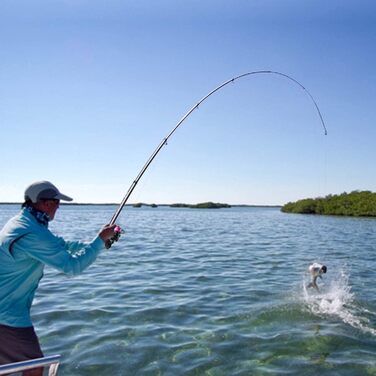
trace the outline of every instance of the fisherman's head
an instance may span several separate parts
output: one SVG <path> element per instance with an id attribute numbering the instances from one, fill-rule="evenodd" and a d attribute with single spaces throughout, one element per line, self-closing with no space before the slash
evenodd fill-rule
<path id="1" fill-rule="evenodd" d="M 27 206 L 32 207 L 45 213 L 49 216 L 51 220 L 54 219 L 55 214 L 58 208 L 59 208 L 60 200 L 67 201 L 72 201 L 72 198 L 68 196 L 61 193 L 56 186 L 54 186 L 51 182 L 45 181 L 37 181 L 28 186 L 25 191 L 24 196 L 25 201 L 22 206 L 25 207 Z"/>
<path id="2" fill-rule="evenodd" d="M 325 273 L 327 272 L 327 268 L 324 264 L 321 268 L 321 270 L 324 274 Z"/>

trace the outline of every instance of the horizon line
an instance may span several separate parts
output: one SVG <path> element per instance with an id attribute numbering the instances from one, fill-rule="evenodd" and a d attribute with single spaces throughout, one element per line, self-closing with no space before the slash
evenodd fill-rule
<path id="1" fill-rule="evenodd" d="M 85 203 L 77 203 L 61 202 L 60 205 L 63 206 L 73 206 L 77 205 L 88 206 L 119 206 L 121 203 L 97 203 L 93 202 Z M 284 205 L 276 204 L 232 204 L 220 203 L 223 204 L 229 205 L 232 207 L 281 207 Z M 161 206 L 167 206 L 172 207 L 170 206 L 175 205 L 178 203 L 166 204 L 157 204 L 153 203 L 151 204 L 140 202 L 131 203 L 125 204 L 125 206 L 132 206 L 140 204 L 143 206 L 150 206 L 154 205 Z M 0 202 L 0 205 L 22 205 L 24 202 Z M 197 205 L 195 204 L 179 203 L 177 204 L 190 205 Z"/>

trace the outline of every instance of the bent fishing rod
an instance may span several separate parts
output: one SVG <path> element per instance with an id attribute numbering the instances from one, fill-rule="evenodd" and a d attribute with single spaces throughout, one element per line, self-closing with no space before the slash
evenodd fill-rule
<path id="1" fill-rule="evenodd" d="M 132 183 L 123 199 L 111 219 L 110 225 L 114 224 L 135 188 L 138 183 L 148 168 L 160 151 L 167 143 L 168 140 L 180 126 L 190 115 L 194 111 L 206 100 L 215 93 L 227 85 L 245 77 L 258 74 L 272 74 L 284 77 L 293 82 L 303 89 L 308 94 L 316 109 L 320 119 L 325 135 L 327 135 L 327 130 L 320 110 L 315 100 L 308 90 L 299 82 L 295 79 L 288 75 L 277 71 L 263 70 L 255 71 L 245 73 L 230 79 L 224 82 L 215 88 L 206 95 L 189 110 L 179 121 L 170 132 L 160 143 L 148 159 L 135 179 Z M 120 231 L 117 235 L 106 243 L 106 248 L 110 248 L 113 243 L 118 240 L 120 236 Z"/>

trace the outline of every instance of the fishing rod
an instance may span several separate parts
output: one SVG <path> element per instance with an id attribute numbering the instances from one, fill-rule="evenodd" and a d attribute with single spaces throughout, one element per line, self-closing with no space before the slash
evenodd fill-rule
<path id="1" fill-rule="evenodd" d="M 207 99 L 212 95 L 227 85 L 245 77 L 258 74 L 272 74 L 281 76 L 286 78 L 293 82 L 303 89 L 308 95 L 312 101 L 318 113 L 325 135 L 327 135 L 327 130 L 320 110 L 315 100 L 308 90 L 299 82 L 295 79 L 288 75 L 277 71 L 263 70 L 255 71 L 245 73 L 230 79 L 224 82 L 215 88 L 206 95 L 198 102 L 183 116 L 166 137 L 162 139 L 162 140 L 146 162 L 137 176 L 130 186 L 127 192 L 111 219 L 110 225 L 114 224 L 139 181 L 162 148 L 166 145 L 168 140 L 175 132 L 179 127 L 190 115 L 194 111 Z M 113 243 L 119 239 L 121 233 L 120 229 L 115 236 L 110 240 L 106 242 L 106 249 L 110 248 Z"/>

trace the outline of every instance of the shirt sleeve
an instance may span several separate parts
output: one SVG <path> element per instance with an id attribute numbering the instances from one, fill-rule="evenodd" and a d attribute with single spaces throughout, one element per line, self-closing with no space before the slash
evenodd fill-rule
<path id="1" fill-rule="evenodd" d="M 65 249 L 72 254 L 74 254 L 86 247 L 88 244 L 87 242 L 75 241 L 65 241 L 63 238 L 59 237 L 56 236 L 56 238 L 63 242 L 64 244 Z"/>
<path id="2" fill-rule="evenodd" d="M 19 240 L 16 246 L 31 257 L 66 274 L 73 275 L 79 274 L 95 261 L 99 253 L 104 247 L 104 242 L 99 236 L 95 237 L 92 242 L 88 243 L 78 242 L 66 242 L 63 238 L 55 236 L 47 229 L 41 232 L 28 234 Z"/>

